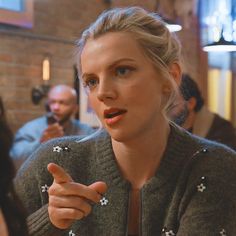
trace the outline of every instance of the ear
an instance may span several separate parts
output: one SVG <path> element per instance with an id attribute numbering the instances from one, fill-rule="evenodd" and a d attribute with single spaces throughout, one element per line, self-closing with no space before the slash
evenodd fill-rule
<path id="1" fill-rule="evenodd" d="M 178 86 L 180 86 L 182 74 L 182 71 L 180 65 L 178 63 L 174 63 L 170 65 L 169 68 L 169 72 L 172 76 Z"/>
<path id="2" fill-rule="evenodd" d="M 197 104 L 196 98 L 192 97 L 187 101 L 188 110 L 190 111 L 194 111 L 194 110 L 196 106 L 196 102 Z"/>
<path id="3" fill-rule="evenodd" d="M 174 80 L 178 87 L 179 87 L 180 83 L 181 83 L 181 79 L 182 73 L 180 65 L 178 63 L 174 63 L 169 66 L 169 72 L 171 76 Z M 172 86 L 170 81 L 169 80 L 165 80 L 162 87 L 162 92 L 165 94 L 170 94 L 173 89 L 173 86 Z"/>
<path id="4" fill-rule="evenodd" d="M 76 114 L 79 110 L 79 106 L 80 105 L 76 104 L 74 105 L 74 109 L 73 113 Z"/>

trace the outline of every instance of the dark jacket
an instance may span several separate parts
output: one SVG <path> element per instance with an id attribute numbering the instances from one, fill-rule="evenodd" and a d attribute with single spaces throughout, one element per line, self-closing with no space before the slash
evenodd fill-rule
<path id="1" fill-rule="evenodd" d="M 206 136 L 207 139 L 213 140 L 227 145 L 235 150 L 236 150 L 236 130 L 230 122 L 226 120 L 219 116 L 220 115 L 215 114 L 212 125 L 211 126 Z"/>

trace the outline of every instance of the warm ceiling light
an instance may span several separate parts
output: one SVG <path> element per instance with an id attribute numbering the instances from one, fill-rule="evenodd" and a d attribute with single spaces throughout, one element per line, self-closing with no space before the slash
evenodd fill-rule
<path id="1" fill-rule="evenodd" d="M 179 24 L 178 24 L 172 20 L 169 19 L 164 17 L 161 17 L 164 22 L 165 23 L 167 28 L 168 28 L 170 32 L 176 32 L 181 30 L 182 28 L 183 27 Z"/>
<path id="2" fill-rule="evenodd" d="M 46 57 L 43 61 L 42 71 L 42 75 L 43 81 L 47 81 L 50 80 L 50 61 L 48 57 Z"/>
<path id="3" fill-rule="evenodd" d="M 171 32 L 176 32 L 181 30 L 182 28 L 182 26 L 178 24 L 168 24 L 167 22 L 166 26 L 170 31 Z"/>

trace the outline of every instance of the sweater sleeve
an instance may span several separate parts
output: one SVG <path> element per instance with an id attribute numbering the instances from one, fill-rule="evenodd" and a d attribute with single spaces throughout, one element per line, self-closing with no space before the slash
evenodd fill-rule
<path id="1" fill-rule="evenodd" d="M 30 235 L 35 236 L 46 236 L 44 235 L 51 236 L 57 236 L 63 235 L 63 233 L 64 231 L 57 228 L 52 225 L 49 218 L 48 213 L 48 206 L 47 204 L 45 205 L 35 212 L 28 216 L 27 221 L 28 228 L 29 232 Z"/>
<path id="2" fill-rule="evenodd" d="M 236 156 L 235 154 L 228 158 L 229 153 L 224 153 L 220 158 L 216 157 L 210 159 L 213 161 L 208 161 L 207 159 L 200 164 L 195 166 L 189 179 L 187 189 L 180 206 L 179 223 L 179 228 L 177 234 L 179 236 L 186 235 L 197 236 L 201 235 L 208 236 L 216 235 L 223 236 L 231 236 L 236 235 L 236 226 L 235 222 L 236 216 L 236 199 L 235 195 L 236 191 Z"/>
<path id="3" fill-rule="evenodd" d="M 50 154 L 48 148 L 43 147 L 39 149 L 27 160 L 19 171 L 15 179 L 15 188 L 18 195 L 26 211 L 27 215 L 27 222 L 30 234 L 34 236 L 45 236 L 62 235 L 66 231 L 58 229 L 51 224 L 48 214 L 48 195 L 47 191 L 51 184 L 53 180 L 51 176 L 47 170 L 47 164 L 54 159 Z"/>

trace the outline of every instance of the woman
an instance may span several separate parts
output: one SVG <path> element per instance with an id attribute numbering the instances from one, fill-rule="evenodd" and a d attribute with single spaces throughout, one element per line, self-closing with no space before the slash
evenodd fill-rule
<path id="1" fill-rule="evenodd" d="M 22 206 L 17 197 L 13 185 L 13 179 L 15 175 L 15 170 L 13 164 L 10 159 L 9 155 L 9 151 L 13 140 L 13 133 L 9 127 L 5 116 L 5 112 L 3 104 L 0 97 L 0 236 L 14 236 L 19 235 L 24 236 L 28 235 L 24 212 Z"/>
<path id="2" fill-rule="evenodd" d="M 78 44 L 78 66 L 80 77 L 87 91 L 91 105 L 99 118 L 104 128 L 95 134 L 82 140 L 75 137 L 60 139 L 47 143 L 38 150 L 24 166 L 17 180 L 17 189 L 27 206 L 32 235 L 115 235 L 141 235 L 145 236 L 164 235 L 235 235 L 236 200 L 234 196 L 236 189 L 236 155 L 234 151 L 218 144 L 195 137 L 172 123 L 166 118 L 166 113 L 175 99 L 178 84 L 181 76 L 180 59 L 180 47 L 176 38 L 170 34 L 164 24 L 157 16 L 137 7 L 114 9 L 104 13 L 84 32 Z"/>

